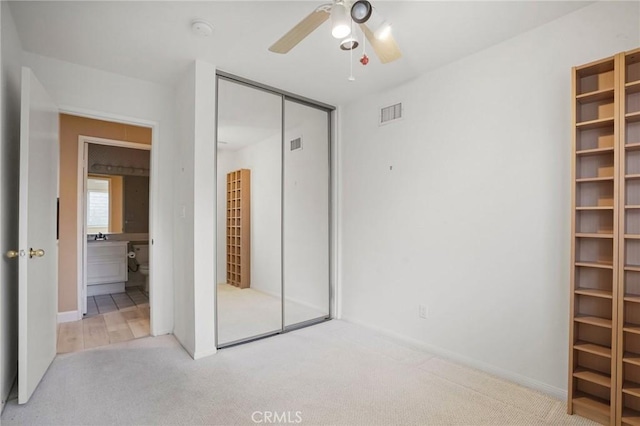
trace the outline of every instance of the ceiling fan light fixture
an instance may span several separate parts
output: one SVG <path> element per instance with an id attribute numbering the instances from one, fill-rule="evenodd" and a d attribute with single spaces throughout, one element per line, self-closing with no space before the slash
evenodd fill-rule
<path id="1" fill-rule="evenodd" d="M 347 51 L 355 49 L 359 46 L 359 43 L 355 37 L 351 36 L 349 36 L 341 41 L 340 45 L 340 49 L 346 51 Z"/>
<path id="2" fill-rule="evenodd" d="M 354 22 L 359 23 L 357 24 L 362 24 L 368 21 L 371 16 L 372 12 L 372 7 L 369 1 L 363 0 L 358 0 L 352 5 L 350 14 Z"/>
<path id="3" fill-rule="evenodd" d="M 374 32 L 374 37 L 378 40 L 383 41 L 387 39 L 388 39 L 391 34 L 391 24 L 386 21 L 384 21 Z"/>
<path id="4" fill-rule="evenodd" d="M 351 25 L 348 12 L 346 7 L 342 1 L 337 1 L 333 6 L 331 10 L 332 30 L 332 36 L 338 39 L 342 39 L 348 36 L 351 32 Z"/>

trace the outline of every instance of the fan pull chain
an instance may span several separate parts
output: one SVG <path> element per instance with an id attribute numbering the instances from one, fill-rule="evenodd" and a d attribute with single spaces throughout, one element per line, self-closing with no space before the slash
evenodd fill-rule
<path id="1" fill-rule="evenodd" d="M 367 56 L 366 55 L 366 46 L 367 40 L 366 36 L 363 30 L 363 55 Z"/>
<path id="2" fill-rule="evenodd" d="M 350 61 L 349 59 L 350 67 L 350 75 L 347 79 L 352 82 L 355 81 L 355 77 L 353 75 L 353 44 L 352 47 L 349 52 L 350 56 Z M 351 31 L 352 35 L 355 35 L 354 30 L 353 19 L 351 22 Z"/>
<path id="3" fill-rule="evenodd" d="M 364 66 L 365 66 L 369 63 L 369 59 L 366 53 L 366 45 L 367 39 L 363 29 L 363 36 L 362 34 L 363 42 L 363 55 L 360 60 L 360 63 Z"/>

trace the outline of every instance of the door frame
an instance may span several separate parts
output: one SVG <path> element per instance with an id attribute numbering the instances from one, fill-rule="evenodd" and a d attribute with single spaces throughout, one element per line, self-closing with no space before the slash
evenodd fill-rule
<path id="1" fill-rule="evenodd" d="M 150 282 L 154 276 L 157 266 L 153 260 L 154 255 L 155 223 L 155 218 L 160 217 L 159 206 L 159 193 L 158 178 L 159 174 L 160 128 L 159 122 L 130 116 L 126 116 L 83 108 L 79 108 L 66 105 L 59 105 L 59 113 L 81 117 L 151 128 L 152 131 L 150 185 L 149 234 L 150 243 L 149 248 L 150 270 Z M 159 302 L 164 294 L 165 289 L 157 286 L 167 280 L 155 280 L 155 289 L 150 291 L 149 295 L 150 313 L 150 333 L 153 337 L 167 332 L 158 328 L 158 324 L 162 323 L 161 318 L 172 313 L 162 311 L 162 306 Z M 76 309 L 79 314 L 78 319 L 82 319 L 82 309 L 79 304 Z M 79 237 L 77 243 L 77 252 L 81 251 L 81 242 Z M 82 275 L 77 275 L 79 280 Z"/>
<path id="2" fill-rule="evenodd" d="M 78 137 L 78 167 L 77 190 L 78 222 L 77 220 L 78 247 L 79 247 L 77 259 L 78 280 L 77 284 L 78 308 L 78 315 L 81 320 L 86 310 L 86 298 L 87 272 L 86 268 L 87 256 L 87 230 L 86 197 L 85 190 L 89 173 L 88 168 L 88 145 L 93 144 L 143 150 L 149 151 L 153 158 L 153 146 L 145 144 L 80 135 Z M 153 170 L 153 164 L 151 164 L 149 198 L 150 196 L 149 223 L 149 239 L 151 239 L 152 221 L 152 185 L 151 174 Z M 150 273 L 149 278 L 150 284 L 152 281 L 152 273 L 153 263 L 151 259 L 152 244 L 149 244 Z M 151 285 L 149 291 L 151 296 Z"/>

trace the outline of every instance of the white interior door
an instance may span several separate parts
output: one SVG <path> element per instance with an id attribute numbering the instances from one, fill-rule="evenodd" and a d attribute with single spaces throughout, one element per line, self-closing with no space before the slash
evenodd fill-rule
<path id="1" fill-rule="evenodd" d="M 58 109 L 30 69 L 22 67 L 20 159 L 19 220 L 19 294 L 18 385 L 18 403 L 23 404 L 28 401 L 54 358 L 56 353 L 57 293 L 57 252 L 56 231 L 58 180 Z"/>

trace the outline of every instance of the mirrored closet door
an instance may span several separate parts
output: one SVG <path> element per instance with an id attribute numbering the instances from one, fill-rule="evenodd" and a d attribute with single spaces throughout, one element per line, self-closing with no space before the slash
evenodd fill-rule
<path id="1" fill-rule="evenodd" d="M 330 234 L 329 221 L 329 188 L 330 182 L 329 163 L 329 112 L 287 99 L 285 103 L 285 120 L 283 216 L 284 302 L 285 327 L 289 327 L 329 316 L 329 238 Z"/>
<path id="2" fill-rule="evenodd" d="M 217 301 L 218 347 L 276 332 L 282 329 L 281 211 L 282 165 L 281 145 L 282 141 L 282 96 L 242 84 L 218 78 L 217 179 Z"/>
<path id="3" fill-rule="evenodd" d="M 300 100 L 228 75 L 218 76 L 217 97 L 217 295 L 217 347 L 224 347 L 323 321 L 330 315 L 330 109 L 305 100 Z"/>

